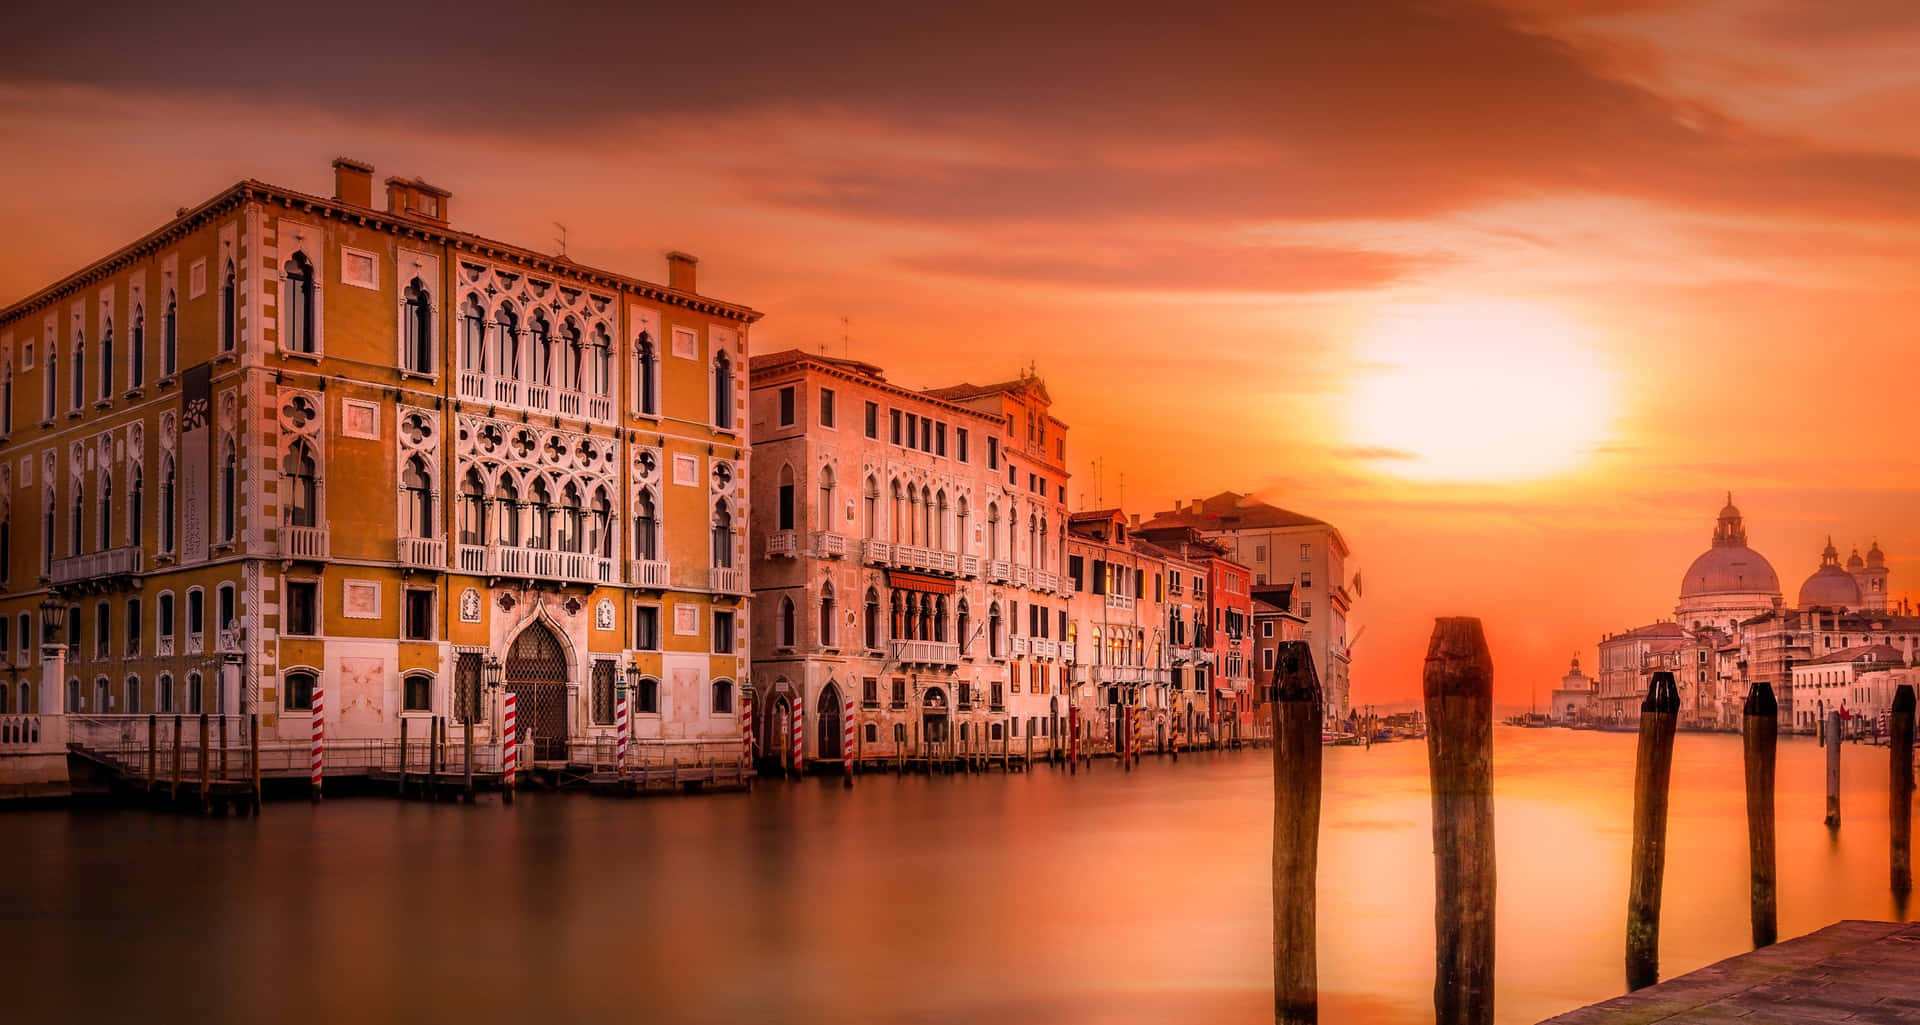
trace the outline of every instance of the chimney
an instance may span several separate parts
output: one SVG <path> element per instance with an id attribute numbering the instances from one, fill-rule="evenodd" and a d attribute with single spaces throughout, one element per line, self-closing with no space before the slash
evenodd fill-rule
<path id="1" fill-rule="evenodd" d="M 393 214 L 410 216 L 435 222 L 444 225 L 448 220 L 450 192 L 431 185 L 419 178 L 409 180 L 391 176 L 386 180 L 388 211 Z"/>
<path id="2" fill-rule="evenodd" d="M 667 254 L 668 270 L 668 286 L 674 290 L 689 293 L 697 293 L 696 280 L 697 257 L 680 251 L 672 251 Z"/>
<path id="3" fill-rule="evenodd" d="M 338 157 L 332 163 L 335 179 L 334 200 L 363 207 L 371 207 L 373 165 L 346 157 Z"/>

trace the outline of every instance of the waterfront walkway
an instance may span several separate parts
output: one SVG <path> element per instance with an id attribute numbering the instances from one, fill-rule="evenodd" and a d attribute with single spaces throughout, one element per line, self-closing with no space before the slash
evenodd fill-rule
<path id="1" fill-rule="evenodd" d="M 1736 1021 L 1753 1025 L 1820 1022 L 1920 1023 L 1920 925 L 1853 920 L 1840 922 L 1810 934 L 1729 959 L 1645 989 L 1556 1017 L 1541 1025 L 1640 1025 L 1645 1022 L 1690 1025 Z"/>

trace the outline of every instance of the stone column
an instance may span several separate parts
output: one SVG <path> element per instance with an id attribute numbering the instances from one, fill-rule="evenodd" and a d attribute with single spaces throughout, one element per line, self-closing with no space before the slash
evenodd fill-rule
<path id="1" fill-rule="evenodd" d="M 40 715 L 61 715 L 65 713 L 65 668 L 67 649 L 64 643 L 42 643 L 41 648 L 41 660 L 42 668 L 38 707 Z"/>

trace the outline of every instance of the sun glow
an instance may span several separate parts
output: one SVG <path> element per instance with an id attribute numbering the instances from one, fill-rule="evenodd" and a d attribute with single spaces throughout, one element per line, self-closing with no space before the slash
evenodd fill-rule
<path id="1" fill-rule="evenodd" d="M 1364 330 L 1355 347 L 1360 370 L 1349 389 L 1346 404 L 1347 437 L 1357 456 L 1370 460 L 1382 472 L 1415 480 L 1522 481 L 1551 477 L 1570 471 L 1606 437 L 1613 416 L 1613 376 L 1575 323 L 1553 310 L 1527 304 L 1479 302 L 1410 307 L 1386 312 Z"/>

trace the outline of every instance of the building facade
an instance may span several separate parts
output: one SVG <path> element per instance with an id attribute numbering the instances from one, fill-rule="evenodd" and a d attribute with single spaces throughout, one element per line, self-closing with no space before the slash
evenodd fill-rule
<path id="1" fill-rule="evenodd" d="M 1547 715 L 1555 722 L 1562 723 L 1578 722 L 1590 718 L 1593 713 L 1593 702 L 1595 695 L 1595 680 L 1581 670 L 1579 660 L 1576 656 L 1571 661 L 1568 673 L 1563 676 L 1558 686 L 1551 693 Z"/>
<path id="2" fill-rule="evenodd" d="M 674 253 L 663 286 L 463 232 L 451 226 L 449 193 L 420 181 L 390 177 L 376 200 L 371 166 L 340 159 L 330 198 L 245 180 L 89 267 L 0 312 L 0 378 L 5 385 L 0 461 L 0 529 L 11 708 L 91 717 L 210 712 L 260 717 L 263 742 L 307 743 L 321 694 L 329 739 L 393 739 L 406 718 L 443 716 L 492 740 L 501 692 L 517 694 L 520 723 L 541 759 L 566 759 L 613 735 L 616 692 L 632 688 L 634 732 L 662 759 L 705 757 L 713 743 L 740 743 L 739 688 L 745 677 L 748 468 L 745 347 L 755 311 L 698 295 L 693 258 Z M 43 609 L 65 622 L 58 636 L 43 636 Z"/>
<path id="3" fill-rule="evenodd" d="M 917 391 L 894 385 L 876 365 L 787 350 L 752 359 L 750 413 L 761 472 L 756 479 L 751 532 L 756 610 L 753 640 L 758 745 L 768 760 L 793 766 L 795 710 L 799 710 L 799 761 L 902 760 L 987 749 L 1046 750 L 1057 742 L 1067 713 L 1063 560 L 1066 426 L 1052 416 L 1043 382 L 1029 375 L 1002 384 Z M 844 749 L 848 717 L 854 725 L 854 751 Z"/>

